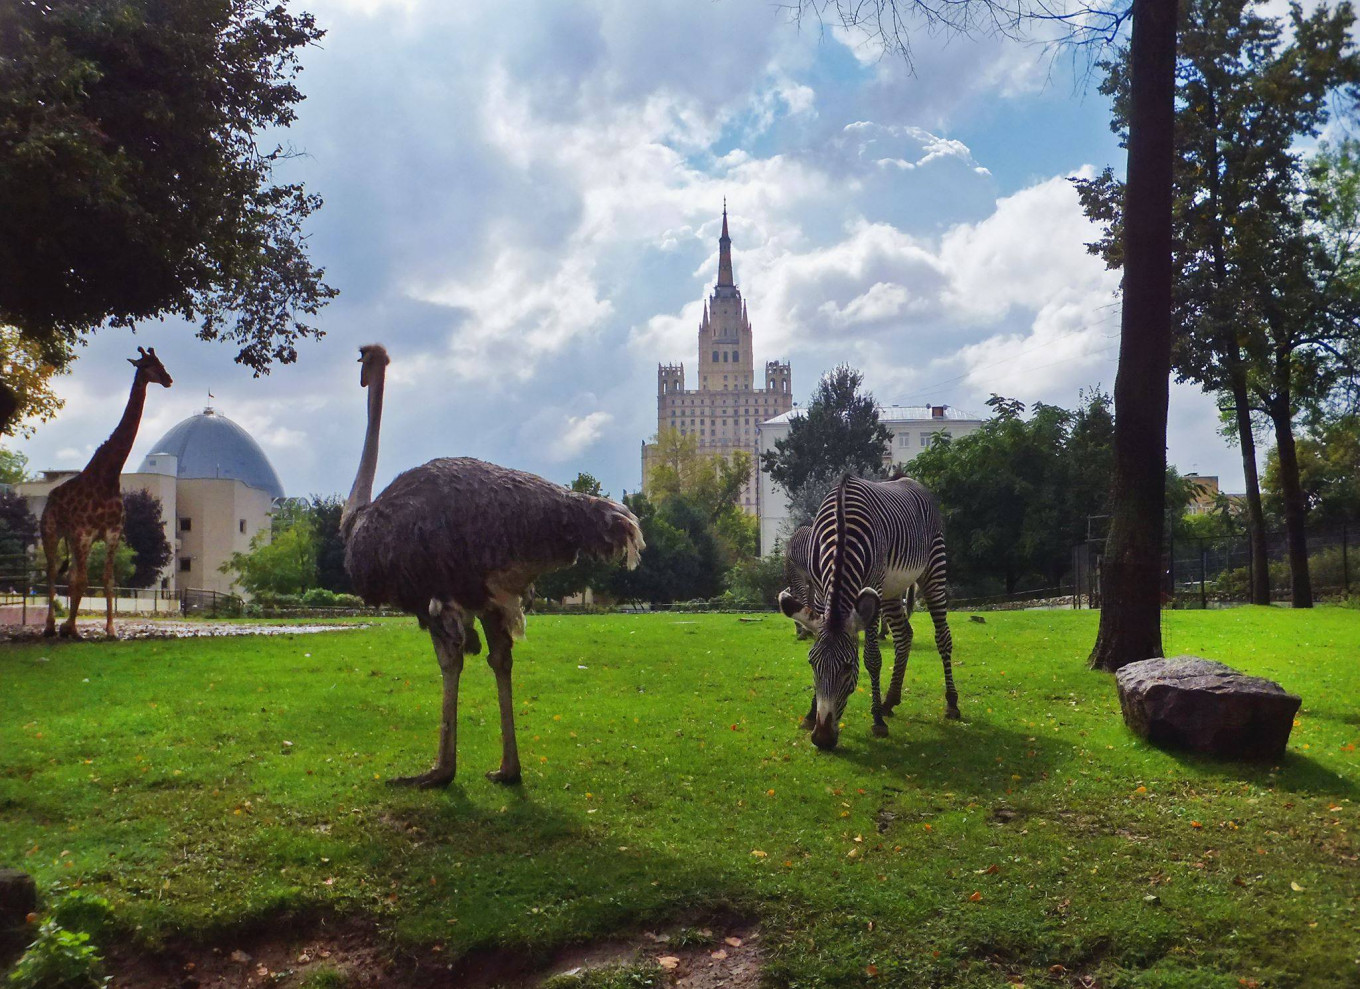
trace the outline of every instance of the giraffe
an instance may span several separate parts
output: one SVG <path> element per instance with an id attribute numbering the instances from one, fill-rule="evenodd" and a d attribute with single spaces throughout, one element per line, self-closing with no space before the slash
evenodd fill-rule
<path id="1" fill-rule="evenodd" d="M 55 488 L 49 495 L 41 518 L 41 536 L 47 563 L 49 604 L 44 635 L 55 636 L 55 591 L 60 541 L 65 538 L 71 566 L 69 581 L 70 613 L 61 630 L 63 637 L 80 638 L 75 619 L 87 582 L 87 561 L 92 544 L 102 536 L 106 545 L 104 575 L 107 635 L 113 638 L 113 562 L 122 536 L 123 510 L 120 476 L 138 431 L 148 384 L 154 382 L 168 388 L 173 382 L 152 349 L 137 347 L 141 357 L 128 360 L 136 369 L 130 395 L 121 420 L 108 439 L 96 450 L 86 467 L 78 474 Z"/>

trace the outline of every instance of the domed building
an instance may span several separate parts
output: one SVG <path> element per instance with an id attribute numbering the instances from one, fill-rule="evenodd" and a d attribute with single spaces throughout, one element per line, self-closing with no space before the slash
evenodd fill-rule
<path id="1" fill-rule="evenodd" d="M 259 444 L 240 426 L 210 407 L 176 424 L 154 443 L 135 471 L 121 474 L 123 492 L 143 489 L 161 501 L 167 536 L 175 550 L 173 559 L 161 576 L 160 588 L 171 591 L 198 590 L 232 592 L 233 575 L 221 573 L 219 568 L 236 552 L 245 552 L 256 533 L 269 531 L 274 503 L 285 496 L 280 478 Z M 40 517 L 48 492 L 76 471 L 45 471 L 43 479 L 18 486 L 34 514 Z"/>

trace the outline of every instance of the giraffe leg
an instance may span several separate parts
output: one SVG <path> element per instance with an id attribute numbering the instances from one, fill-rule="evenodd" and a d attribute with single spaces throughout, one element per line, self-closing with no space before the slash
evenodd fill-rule
<path id="1" fill-rule="evenodd" d="M 947 598 L 943 573 L 937 573 L 922 582 L 921 591 L 935 627 L 935 637 L 944 670 L 946 707 L 945 714 L 946 719 L 959 720 L 961 716 L 957 703 L 958 697 L 952 677 L 952 637 L 946 618 Z"/>
<path id="2" fill-rule="evenodd" d="M 68 547 L 71 551 L 71 569 L 69 578 L 68 593 L 70 601 L 70 612 L 66 621 L 59 630 L 62 636 L 76 639 L 80 638 L 76 620 L 81 600 L 86 590 L 88 575 L 88 558 L 94 535 L 86 533 L 78 535 L 73 541 L 68 536 Z"/>
<path id="3" fill-rule="evenodd" d="M 877 637 L 877 620 L 864 629 L 864 666 L 870 677 L 871 689 L 871 710 L 873 719 L 872 734 L 878 737 L 885 737 L 889 734 L 887 725 L 883 718 L 883 712 L 880 688 L 880 679 L 882 660 Z"/>
<path id="4" fill-rule="evenodd" d="M 447 787 L 456 776 L 457 713 L 459 680 L 463 665 L 465 637 L 461 612 L 456 607 L 442 606 L 430 620 L 430 633 L 443 680 L 443 693 L 438 748 L 435 766 L 426 772 L 415 776 L 391 778 L 388 785 L 426 788 Z M 432 602 L 432 612 L 438 607 Z"/>
<path id="5" fill-rule="evenodd" d="M 50 522 L 45 514 L 42 532 L 42 546 L 47 563 L 48 585 L 48 608 L 43 635 L 50 637 L 55 636 L 57 632 L 55 620 L 56 582 L 59 565 L 60 538 L 56 530 L 55 523 Z"/>
<path id="6" fill-rule="evenodd" d="M 521 771 L 517 748 L 512 691 L 513 639 L 506 620 L 500 611 L 492 609 L 481 614 L 482 626 L 487 638 L 488 650 L 488 663 L 496 676 L 502 739 L 502 756 L 500 768 L 486 773 L 488 779 L 505 784 L 520 783 Z"/>
<path id="7" fill-rule="evenodd" d="M 105 534 L 105 541 L 106 549 L 104 571 L 104 588 L 106 603 L 106 635 L 110 638 L 116 638 L 113 621 L 114 613 L 114 597 L 115 557 L 121 542 L 121 530 L 113 530 Z"/>
<path id="8" fill-rule="evenodd" d="M 903 682 L 908 663 L 913 637 L 908 608 L 900 601 L 885 602 L 884 607 L 886 619 L 892 632 L 894 651 L 894 665 L 888 690 L 883 701 L 883 713 L 888 716 L 900 702 Z"/>

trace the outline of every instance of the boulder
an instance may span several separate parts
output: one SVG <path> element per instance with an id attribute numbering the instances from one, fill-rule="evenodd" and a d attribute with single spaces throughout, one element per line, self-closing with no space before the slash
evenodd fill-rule
<path id="1" fill-rule="evenodd" d="M 36 886 L 32 877 L 21 871 L 10 868 L 0 868 L 0 927 L 16 927 L 25 924 L 27 915 L 36 910 L 37 902 Z"/>
<path id="2" fill-rule="evenodd" d="M 1233 759 L 1277 759 L 1283 754 L 1302 699 L 1269 680 L 1244 674 L 1221 663 L 1189 655 L 1146 660 L 1126 665 L 1115 674 L 1124 721 L 1132 731 L 1156 745 L 1183 748 Z"/>

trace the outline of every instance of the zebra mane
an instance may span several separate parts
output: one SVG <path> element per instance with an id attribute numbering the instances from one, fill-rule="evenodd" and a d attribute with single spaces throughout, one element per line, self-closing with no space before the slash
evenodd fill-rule
<path id="1" fill-rule="evenodd" d="M 843 566 L 846 536 L 845 513 L 845 488 L 851 474 L 847 472 L 842 474 L 835 488 L 834 516 L 835 524 L 835 544 L 833 549 L 827 605 L 826 622 L 827 628 L 832 631 L 839 631 L 843 625 L 844 613 L 841 606 L 843 594 Z"/>

